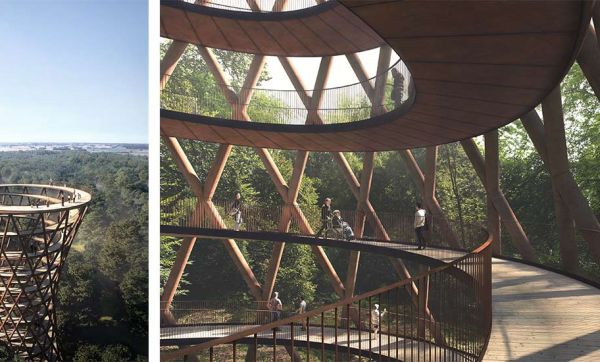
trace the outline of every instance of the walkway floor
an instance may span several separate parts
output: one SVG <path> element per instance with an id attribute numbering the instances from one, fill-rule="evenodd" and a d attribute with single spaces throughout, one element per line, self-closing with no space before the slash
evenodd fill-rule
<path id="1" fill-rule="evenodd" d="M 600 361 L 600 290 L 562 275 L 520 263 L 497 259 L 493 259 L 493 321 L 492 332 L 487 352 L 484 361 Z M 173 330 L 161 328 L 161 339 L 204 337 L 198 335 L 197 327 L 185 328 L 178 327 Z M 226 333 L 218 330 L 220 327 L 213 327 L 212 334 Z M 311 337 L 317 337 L 320 332 L 311 330 Z M 356 343 L 357 335 L 352 337 L 352 344 Z M 363 337 L 362 342 L 368 341 L 368 336 Z M 378 343 L 370 348 L 379 348 Z M 343 341 L 347 338 L 339 338 Z"/>
<path id="2" fill-rule="evenodd" d="M 503 260 L 493 259 L 493 320 L 492 335 L 484 361 L 600 361 L 600 290 L 562 275 L 527 265 Z"/>

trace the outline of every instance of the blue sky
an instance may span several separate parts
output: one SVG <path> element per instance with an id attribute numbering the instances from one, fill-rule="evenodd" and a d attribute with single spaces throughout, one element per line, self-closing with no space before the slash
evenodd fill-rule
<path id="1" fill-rule="evenodd" d="M 148 6 L 146 0 L 42 1 L 1 0 L 0 6 L 0 142 L 114 142 L 147 143 L 148 129 L 148 64 Z"/>

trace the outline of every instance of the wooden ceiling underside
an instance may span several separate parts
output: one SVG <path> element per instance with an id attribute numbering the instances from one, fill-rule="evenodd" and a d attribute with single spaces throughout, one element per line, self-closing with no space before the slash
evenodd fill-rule
<path id="1" fill-rule="evenodd" d="M 589 3 L 578 1 L 551 1 L 434 2 L 339 0 L 386 40 L 406 63 L 412 74 L 416 90 L 416 96 L 413 106 L 409 111 L 382 124 L 363 128 L 351 123 L 334 131 L 292 131 L 279 125 L 270 125 L 268 129 L 255 130 L 246 126 L 237 127 L 235 122 L 223 125 L 201 116 L 161 115 L 161 131 L 163 135 L 222 143 L 260 147 L 317 151 L 376 151 L 412 148 L 447 143 L 475 136 L 508 124 L 533 108 L 558 84 L 572 63 L 584 29 L 589 21 Z"/>
<path id="2" fill-rule="evenodd" d="M 385 44 L 383 39 L 343 5 L 333 2 L 301 10 L 287 12 L 257 13 L 227 10 L 196 5 L 178 1 L 162 1 L 161 6 L 161 36 L 167 38 L 207 47 L 256 54 L 275 56 L 293 56 L 302 57 L 329 56 L 359 52 L 375 48 Z"/>

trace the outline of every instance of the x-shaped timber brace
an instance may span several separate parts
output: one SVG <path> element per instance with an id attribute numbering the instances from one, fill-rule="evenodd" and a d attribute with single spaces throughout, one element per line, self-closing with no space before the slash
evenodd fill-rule
<path id="1" fill-rule="evenodd" d="M 256 148 L 285 203 L 284 211 L 279 227 L 280 231 L 287 232 L 292 218 L 296 219 L 302 232 L 312 235 L 313 231 L 296 202 L 301 181 L 308 155 L 307 151 L 298 151 L 289 189 L 285 184 L 267 150 Z M 389 237 L 368 199 L 373 169 L 374 153 L 365 153 L 363 176 L 363 183 L 366 187 L 361 187 L 342 153 L 334 153 L 334 156 L 352 187 L 354 195 L 359 199 L 358 214 L 358 235 L 362 235 L 365 216 L 368 215 L 371 222 L 382 237 L 389 241 Z M 209 50 L 202 47 L 197 47 L 219 84 L 235 115 L 246 121 L 250 120 L 245 111 L 251 94 L 249 90 L 255 85 L 264 64 L 264 57 L 258 55 L 254 58 L 244 85 L 245 94 L 236 95 L 229 86 L 217 61 Z M 306 94 L 300 80 L 286 58 L 280 58 L 285 69 L 291 76 L 303 101 L 307 103 L 308 112 L 306 123 L 323 124 L 322 120 L 316 111 L 320 103 L 324 86 L 329 72 L 331 61 L 331 57 L 324 57 L 321 62 L 312 98 Z M 222 220 L 210 201 L 230 150 L 231 145 L 221 145 L 204 187 L 207 191 L 199 203 L 199 214 L 203 213 L 205 209 L 209 209 L 216 224 L 224 227 Z M 322 267 L 329 275 L 335 291 L 341 297 L 353 295 L 360 256 L 359 252 L 353 252 L 350 257 L 347 282 L 352 291 L 347 292 L 321 247 L 313 246 L 313 251 Z M 185 238 L 169 278 L 162 301 L 165 321 L 173 321 L 168 309 L 174 296 L 176 287 L 183 273 L 183 269 L 191 251 L 196 238 Z M 277 243 L 273 248 L 271 261 L 262 290 L 262 300 L 266 300 L 272 293 L 283 251 L 284 243 Z M 237 249 L 233 240 L 228 240 L 227 246 L 237 252 L 230 252 L 255 298 L 260 287 L 244 259 Z M 166 138 L 165 142 L 170 149 L 187 180 L 199 184 L 197 177 L 175 139 Z M 390 48 L 383 48 L 379 63 L 380 73 L 389 66 Z M 401 276 L 409 278 L 410 274 L 402 262 L 392 258 L 392 263 Z M 175 59 L 172 55 L 175 50 L 182 53 L 186 49 L 179 44 L 172 44 L 165 58 L 174 63 Z M 418 302 L 418 288 L 413 284 L 408 289 L 416 305 Z M 381 90 L 372 94 L 377 94 L 382 105 L 385 80 L 375 85 Z M 175 66 L 163 62 L 163 69 L 173 70 Z M 442 335 L 435 335 L 438 342 L 443 343 Z M 192 189 L 203 189 L 200 185 L 194 187 L 191 183 Z M 431 313 L 427 311 L 428 317 L 432 319 Z M 168 74 L 161 79 L 168 80 Z M 202 194 L 195 191 L 197 197 Z M 376 102 L 372 109 L 377 109 Z"/>

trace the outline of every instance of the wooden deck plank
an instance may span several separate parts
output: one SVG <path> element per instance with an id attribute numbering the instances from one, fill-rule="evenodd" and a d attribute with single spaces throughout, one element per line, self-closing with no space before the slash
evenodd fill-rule
<path id="1" fill-rule="evenodd" d="M 565 276 L 524 264 L 503 260 L 493 259 L 493 321 L 492 332 L 485 361 L 600 361 L 600 290 Z"/>

